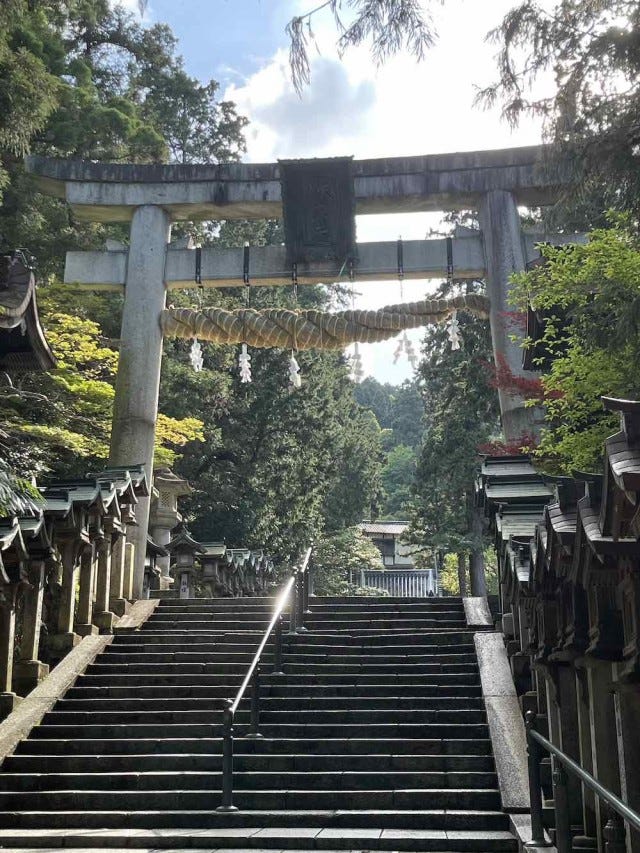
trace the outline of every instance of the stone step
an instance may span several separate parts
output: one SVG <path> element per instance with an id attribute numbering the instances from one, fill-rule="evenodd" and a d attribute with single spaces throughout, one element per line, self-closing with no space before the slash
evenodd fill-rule
<path id="1" fill-rule="evenodd" d="M 327 738 L 320 741 L 313 737 L 265 737 L 254 740 L 241 739 L 235 743 L 241 754 L 277 755 L 286 754 L 322 756 L 328 754 L 363 755 L 384 753 L 390 755 L 442 755 L 491 756 L 491 743 L 487 735 L 471 739 L 451 738 L 444 740 L 440 737 L 428 738 L 418 736 L 411 739 L 400 737 L 377 738 L 373 745 L 370 736 Z M 201 754 L 212 755 L 221 754 L 222 742 L 220 737 L 189 737 L 167 731 L 164 736 L 150 738 L 141 736 L 92 738 L 87 732 L 82 738 L 55 737 L 55 733 L 42 734 L 39 728 L 32 732 L 30 738 L 19 742 L 14 755 L 130 755 Z"/>
<path id="2" fill-rule="evenodd" d="M 414 645 L 444 645 L 452 647 L 463 646 L 474 648 L 473 641 L 473 634 L 467 631 L 463 632 L 449 631 L 394 631 L 390 630 L 377 633 L 363 632 L 354 630 L 346 632 L 331 632 L 322 630 L 312 633 L 306 633 L 291 635 L 285 633 L 284 638 L 285 643 L 290 643 L 295 646 L 299 644 L 304 646 L 334 644 L 347 644 L 351 647 L 360 647 L 399 646 L 406 647 Z"/>
<path id="3" fill-rule="evenodd" d="M 173 664 L 192 663 L 201 663 L 213 666 L 232 664 L 240 664 L 245 671 L 253 660 L 256 651 L 237 652 L 232 649 L 228 651 L 204 652 L 191 649 L 172 652 L 161 651 L 157 652 L 144 650 L 138 651 L 123 647 L 118 647 L 106 650 L 100 657 L 101 662 L 108 665 L 113 664 L 156 663 L 160 664 L 164 662 Z M 273 653 L 267 652 L 263 656 L 265 663 L 269 664 L 273 658 Z"/>
<path id="4" fill-rule="evenodd" d="M 350 754 L 244 754 L 242 743 L 237 743 L 234 752 L 234 771 L 304 772 L 329 770 L 333 771 L 420 772 L 494 772 L 494 764 L 491 755 L 398 755 L 373 753 L 364 755 Z M 138 772 L 161 771 L 169 772 L 190 771 L 220 771 L 222 766 L 221 753 L 213 754 L 172 754 L 66 755 L 35 755 L 15 754 L 6 758 L 2 765 L 2 772 L 15 773 L 71 773 Z"/>
<path id="5" fill-rule="evenodd" d="M 377 850 L 506 853 L 517 848 L 500 800 L 472 634 L 467 628 L 461 599 L 378 598 L 313 597 L 306 632 L 284 635 L 284 674 L 273 674 L 271 648 L 264 657 L 260 739 L 247 739 L 249 704 L 246 700 L 236 715 L 234 751 L 234 801 L 241 811 L 217 813 L 222 781 L 222 708 L 238 689 L 273 611 L 274 598 L 186 600 L 164 599 L 141 630 L 120 634 L 3 764 L 0 773 L 0 849 L 121 848 L 213 851 L 264 850 Z"/>
<path id="6" fill-rule="evenodd" d="M 241 672 L 235 676 L 210 672 L 203 672 L 199 667 L 196 672 L 184 673 L 179 670 L 168 673 L 159 672 L 157 668 L 144 674 L 128 672 L 125 666 L 116 671 L 111 665 L 106 673 L 101 672 L 95 673 L 90 666 L 85 674 L 76 683 L 89 686 L 96 686 L 110 684 L 117 686 L 137 685 L 142 686 L 164 685 L 176 688 L 182 686 L 223 685 L 234 684 L 241 679 Z M 302 673 L 278 675 L 266 672 L 263 676 L 262 683 L 279 687 L 288 685 L 322 687 L 365 687 L 369 685 L 403 686 L 413 684 L 417 681 L 415 674 L 380 673 L 364 673 L 348 674 L 324 673 L 316 674 Z M 479 685 L 478 673 L 451 673 L 433 672 L 420 679 L 426 687 L 448 691 L 455 686 L 463 687 Z"/>
<path id="7" fill-rule="evenodd" d="M 87 810 L 83 811 L 47 811 L 39 809 L 28 814 L 22 812 L 0 813 L 0 826 L 17 828 L 24 827 L 54 828 L 61 827 L 67 838 L 72 838 L 69 828 L 80 827 L 85 834 L 87 828 L 113 828 L 121 834 L 132 828 L 172 829 L 184 828 L 186 832 L 193 832 L 194 828 L 225 828 L 268 827 L 297 829 L 301 827 L 312 827 L 341 829 L 360 828 L 368 829 L 372 827 L 420 830 L 436 829 L 483 832 L 488 831 L 506 831 L 509 825 L 508 816 L 497 810 L 475 811 L 430 809 L 334 810 L 285 810 L 275 809 L 225 813 L 207 808 L 203 810 L 179 811 L 175 809 L 128 812 Z M 20 843 L 34 838 L 33 830 L 21 829 Z M 3 831 L 0 843 L 7 844 L 13 836 Z M 135 839 L 145 837 L 137 832 L 129 835 L 132 846 Z M 106 833 L 99 838 L 107 840 Z"/>
<path id="8" fill-rule="evenodd" d="M 369 725 L 376 728 L 381 725 L 431 724 L 436 725 L 476 726 L 487 723 L 485 709 L 434 709 L 430 710 L 407 708 L 378 709 L 369 707 L 338 709 L 330 707 L 319 709 L 313 707 L 284 709 L 278 704 L 265 707 L 261 711 L 261 724 L 282 726 L 303 725 L 330 727 L 342 724 Z M 78 700 L 60 700 L 54 709 L 45 715 L 43 724 L 57 726 L 101 724 L 123 725 L 138 724 L 150 725 L 163 723 L 191 725 L 210 722 L 223 707 L 223 700 L 212 700 L 201 702 L 194 707 L 194 702 L 188 702 L 177 708 L 160 700 L 101 700 L 86 703 L 92 710 L 78 709 Z"/>
<path id="9" fill-rule="evenodd" d="M 422 606 L 404 607 L 400 606 L 390 607 L 378 606 L 370 608 L 322 608 L 312 605 L 310 609 L 310 619 L 317 621 L 342 621 L 355 623 L 360 621 L 408 619 L 415 620 L 464 620 L 464 611 L 463 607 L 447 609 Z"/>
<path id="10" fill-rule="evenodd" d="M 337 616 L 332 619 L 316 619 L 313 615 L 305 618 L 304 625 L 310 631 L 320 630 L 329 633 L 338 631 L 353 632 L 363 632 L 368 631 L 379 632 L 389 629 L 414 631 L 418 629 L 425 631 L 463 630 L 467 627 L 464 617 L 443 620 L 437 617 L 413 618 L 404 618 L 400 616 L 396 618 L 370 617 L 356 621 Z M 189 614 L 179 615 L 158 613 L 149 619 L 148 628 L 178 629 L 183 631 L 190 627 L 196 630 L 206 630 L 213 627 L 217 630 L 232 630 L 242 624 L 243 630 L 265 630 L 269 622 L 269 618 L 248 620 L 243 618 L 233 619 L 227 615 L 222 619 L 207 619 L 198 614 Z"/>
<path id="11" fill-rule="evenodd" d="M 64 700 L 57 701 L 54 710 L 96 711 L 109 710 L 153 710 L 160 706 L 166 710 L 181 711 L 223 708 L 229 696 L 229 691 L 222 687 L 216 691 L 212 688 L 191 688 L 180 691 L 180 698 L 166 697 L 166 693 L 159 688 L 88 688 L 77 687 L 68 691 Z M 393 710 L 401 707 L 405 710 L 484 710 L 484 700 L 480 697 L 416 696 L 408 695 L 372 696 L 368 690 L 359 696 L 288 695 L 284 692 L 274 696 L 272 688 L 264 688 L 261 697 L 261 709 L 265 711 L 326 710 Z"/>
<path id="12" fill-rule="evenodd" d="M 432 701 L 441 700 L 446 703 L 454 700 L 463 704 L 462 708 L 470 701 L 472 706 L 482 698 L 481 685 L 429 685 L 410 683 L 399 686 L 391 684 L 367 684 L 363 685 L 345 684 L 332 685 L 291 683 L 285 676 L 277 682 L 273 679 L 267 681 L 267 675 L 263 674 L 261 692 L 263 699 L 268 700 L 280 698 L 319 701 L 380 698 L 389 699 L 398 698 L 398 707 L 407 699 L 422 699 L 425 703 L 424 707 L 429 708 Z M 130 685 L 119 686 L 110 684 L 107 676 L 87 676 L 81 678 L 65 695 L 65 699 L 114 698 L 165 698 L 169 692 L 164 684 L 139 684 L 133 681 Z M 188 684 L 181 686 L 180 696 L 184 698 L 229 698 L 229 684 L 209 685 Z"/>
<path id="13" fill-rule="evenodd" d="M 394 677 L 400 675 L 414 676 L 418 675 L 441 674 L 448 676 L 459 674 L 471 674 L 477 677 L 478 668 L 476 663 L 449 664 L 429 663 L 369 664 L 350 663 L 342 664 L 320 663 L 313 664 L 295 663 L 290 658 L 283 661 L 284 672 L 288 674 L 317 675 L 321 677 L 339 675 L 390 675 Z M 86 670 L 90 674 L 172 674 L 210 673 L 219 675 L 245 675 L 248 665 L 244 663 L 213 662 L 204 660 L 198 662 L 175 660 L 127 663 L 126 658 L 116 660 L 100 656 L 99 662 L 91 664 Z"/>
<path id="14" fill-rule="evenodd" d="M 308 637 L 303 634 L 290 638 L 285 635 L 284 646 L 289 654 L 320 654 L 327 653 L 359 657 L 360 655 L 375 656 L 395 655 L 401 652 L 406 655 L 457 654 L 475 654 L 475 647 L 473 643 L 430 644 L 423 642 L 409 645 L 387 645 L 358 642 L 352 640 L 347 643 L 340 637 L 327 637 L 323 644 L 309 642 Z"/>
<path id="15" fill-rule="evenodd" d="M 208 790 L 148 790 L 114 791 L 108 790 L 0 791 L 0 811 L 18 810 L 25 812 L 37 810 L 54 811 L 123 811 L 145 811 L 152 803 L 155 809 L 200 810 L 217 808 L 221 800 L 220 789 L 213 788 Z M 376 809 L 417 809 L 424 805 L 427 795 L 423 789 L 392 790 L 379 788 L 363 790 L 240 790 L 235 793 L 234 802 L 241 809 Z M 437 789 L 428 790 L 429 807 L 440 809 L 454 808 L 480 810 L 496 810 L 500 808 L 500 795 L 498 790 L 457 789 L 453 788 Z"/>
<path id="16" fill-rule="evenodd" d="M 345 770 L 288 771 L 284 781 L 281 771 L 234 770 L 234 791 L 252 790 L 281 792 L 283 788 L 292 791 L 359 791 L 380 789 L 382 781 L 388 790 L 419 790 L 424 792 L 449 789 L 483 791 L 496 788 L 496 776 L 494 772 L 456 771 L 410 771 L 388 770 L 382 780 L 379 772 Z M 0 794 L 63 791 L 73 792 L 82 791 L 132 792 L 149 791 L 203 791 L 220 790 L 222 783 L 222 771 L 163 771 L 155 771 L 68 773 L 0 773 Z"/>
<path id="17" fill-rule="evenodd" d="M 305 853 L 310 850 L 322 850 L 328 853 L 360 853 L 364 844 L 371 850 L 423 851 L 447 853 L 464 853 L 468 851 L 490 851 L 496 853 L 517 849 L 509 832 L 505 833 L 506 841 L 499 840 L 499 833 L 487 833 L 482 840 L 471 841 L 472 837 L 460 839 L 452 833 L 432 832 L 421 841 L 414 836 L 406 835 L 402 838 L 386 835 L 374 842 L 366 831 L 348 831 L 345 838 L 329 836 L 326 841 L 321 836 L 309 837 L 302 828 L 300 833 L 294 833 L 286 839 L 289 843 L 285 845 L 282 838 L 269 836 L 253 839 L 243 839 L 245 843 L 241 845 L 233 840 L 229 843 L 228 837 L 208 839 L 217 847 L 185 847 L 179 845 L 192 842 L 191 837 L 162 839 L 161 844 L 147 847 L 142 844 L 153 843 L 152 839 L 136 840 L 137 844 L 124 847 L 118 845 L 127 842 L 127 837 L 122 835 L 109 839 L 109 846 L 100 848 L 111 850 L 115 853 L 123 853 L 134 848 L 142 853 L 157 853 L 158 849 L 165 849 L 177 853 L 211 853 L 213 848 L 218 853 L 230 853 L 239 849 L 250 849 L 256 853 L 265 853 L 280 849 L 289 850 L 293 853 Z M 13 847 L 13 853 L 33 853 L 38 850 L 42 853 L 42 847 L 21 847 Z M 72 843 L 68 847 L 79 853 L 95 853 L 95 846 L 84 848 Z M 78 844 L 94 843 L 94 839 L 78 839 Z M 206 843 L 208 838 L 196 839 L 197 844 Z M 46 847 L 47 851 L 58 848 Z"/>

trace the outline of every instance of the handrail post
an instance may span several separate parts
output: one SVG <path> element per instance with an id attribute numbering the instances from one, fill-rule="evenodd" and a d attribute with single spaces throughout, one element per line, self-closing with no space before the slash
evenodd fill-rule
<path id="1" fill-rule="evenodd" d="M 295 634 L 297 627 L 297 614 L 298 610 L 297 605 L 297 573 L 296 575 L 296 579 L 293 583 L 289 601 L 289 634 Z"/>
<path id="2" fill-rule="evenodd" d="M 568 798 L 567 777 L 566 770 L 556 756 L 552 756 L 552 776 L 553 782 L 556 840 L 556 847 L 559 853 L 572 853 L 572 840 Z"/>
<path id="3" fill-rule="evenodd" d="M 232 703 L 229 699 L 228 704 L 223 713 L 222 787 L 222 800 L 220 806 L 217 807 L 216 811 L 227 812 L 235 811 L 238 809 L 233 804 L 233 713 L 231 709 Z"/>
<path id="4" fill-rule="evenodd" d="M 540 746 L 531 735 L 531 731 L 535 730 L 535 714 L 531 709 L 526 715 L 527 746 L 528 758 L 528 770 L 530 801 L 532 838 L 524 846 L 529 847 L 550 847 L 551 843 L 547 839 L 544 832 L 540 766 L 542 751 Z"/>
<path id="5" fill-rule="evenodd" d="M 298 572 L 297 583 L 298 588 L 296 601 L 298 610 L 297 617 L 297 633 L 306 633 L 308 629 L 304 625 L 305 618 L 304 599 L 305 595 L 304 591 L 306 571 Z"/>
<path id="6" fill-rule="evenodd" d="M 605 853 L 625 853 L 626 847 L 626 833 L 624 823 L 615 810 L 611 809 L 610 814 L 604 829 L 605 847 Z"/>
<path id="7" fill-rule="evenodd" d="M 274 653 L 274 661 L 272 674 L 277 675 L 284 675 L 282 667 L 282 650 L 283 636 L 282 615 L 281 613 L 276 624 L 275 644 Z"/>
<path id="8" fill-rule="evenodd" d="M 309 606 L 309 602 L 311 579 L 311 571 L 312 563 L 310 559 L 306 570 L 304 574 L 304 605 L 303 609 L 305 615 L 311 615 L 311 611 Z"/>
<path id="9" fill-rule="evenodd" d="M 259 732 L 260 720 L 260 665 L 258 665 L 254 671 L 252 682 L 251 717 L 250 729 L 246 737 L 252 739 L 263 738 Z"/>

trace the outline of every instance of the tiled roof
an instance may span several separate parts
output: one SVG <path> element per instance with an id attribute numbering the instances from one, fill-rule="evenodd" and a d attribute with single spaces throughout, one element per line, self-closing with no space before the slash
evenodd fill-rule
<path id="1" fill-rule="evenodd" d="M 400 535 L 408 528 L 409 524 L 407 521 L 378 521 L 374 522 L 363 522 L 357 526 L 363 533 L 378 534 L 389 534 Z"/>

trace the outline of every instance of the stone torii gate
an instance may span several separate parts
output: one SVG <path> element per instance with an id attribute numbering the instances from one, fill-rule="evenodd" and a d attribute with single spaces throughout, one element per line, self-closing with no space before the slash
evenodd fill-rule
<path id="1" fill-rule="evenodd" d="M 491 327 L 494 356 L 504 358 L 514 376 L 525 376 L 520 347 L 512 342 L 506 318 L 509 276 L 538 256 L 534 245 L 544 239 L 562 243 L 572 238 L 522 233 L 517 206 L 549 205 L 555 201 L 565 180 L 557 168 L 550 167 L 545 146 L 501 150 L 355 161 L 350 158 L 281 162 L 273 164 L 159 165 L 109 164 L 30 157 L 26 164 L 42 191 L 66 200 L 79 221 L 130 222 L 130 246 L 103 252 L 68 252 L 64 282 L 77 286 L 125 292 L 109 463 L 113 466 L 144 463 L 149 476 L 152 470 L 162 351 L 160 315 L 166 304 L 166 290 L 183 288 L 239 286 L 250 276 L 251 285 L 290 285 L 294 269 L 299 284 L 336 282 L 348 261 L 357 282 L 398 278 L 399 268 L 397 241 L 355 244 L 355 214 L 475 209 L 480 211 L 481 231 L 449 240 L 408 241 L 402 244 L 402 271 L 405 279 L 441 278 L 448 274 L 458 279 L 485 278 L 491 305 Z M 250 269 L 244 249 L 190 249 L 170 245 L 171 222 L 183 220 L 252 219 L 284 217 L 286 245 L 251 249 Z M 512 441 L 531 429 L 531 414 L 520 399 L 499 392 L 504 438 Z M 137 512 L 135 595 L 141 595 L 150 499 L 142 497 Z"/>

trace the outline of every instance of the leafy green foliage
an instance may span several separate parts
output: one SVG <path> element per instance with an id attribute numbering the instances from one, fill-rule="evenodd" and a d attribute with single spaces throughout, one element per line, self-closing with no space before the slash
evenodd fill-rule
<path id="1" fill-rule="evenodd" d="M 49 343 L 57 359 L 57 366 L 45 375 L 33 374 L 25 376 L 4 409 L 4 430 L 12 439 L 12 453 L 18 471 L 45 471 L 65 475 L 85 472 L 87 468 L 104 462 L 107 456 L 118 354 L 103 341 L 99 325 L 92 320 L 79 318 L 57 311 L 55 295 L 51 292 L 41 302 L 41 316 Z M 177 448 L 202 437 L 202 422 L 192 417 L 177 419 L 160 414 L 158 418 L 156 456 L 157 464 L 171 464 L 176 460 Z"/>
<path id="2" fill-rule="evenodd" d="M 392 55 L 406 49 L 420 60 L 434 43 L 435 35 L 430 17 L 419 0 L 336 0 L 325 0 L 306 13 L 293 17 L 287 26 L 286 31 L 290 38 L 290 64 L 294 86 L 299 94 L 310 81 L 310 65 L 308 51 L 310 44 L 315 43 L 311 21 L 316 15 L 324 10 L 330 10 L 339 33 L 338 46 L 339 52 L 369 42 L 374 60 L 379 64 Z"/>
<path id="3" fill-rule="evenodd" d="M 521 308 L 529 303 L 546 315 L 543 343 L 548 355 L 541 379 L 546 426 L 535 454 L 550 471 L 568 473 L 574 470 L 600 470 L 604 438 L 616 431 L 617 417 L 604 411 L 600 399 L 602 395 L 635 399 L 640 395 L 640 381 L 636 367 L 640 353 L 640 241 L 634 223 L 618 217 L 612 227 L 593 231 L 585 245 L 572 245 L 564 248 L 540 247 L 546 263 L 514 277 L 513 299 Z"/>
<path id="4" fill-rule="evenodd" d="M 460 595 L 460 583 L 458 561 L 457 554 L 451 553 L 447 553 L 444 557 L 442 568 L 439 573 L 439 584 L 442 591 L 449 595 L 454 596 Z M 484 568 L 487 591 L 487 595 L 494 595 L 498 593 L 499 586 L 496 554 L 493 548 L 487 548 L 484 552 Z"/>
<path id="5" fill-rule="evenodd" d="M 0 458 L 0 517 L 10 517 L 14 515 L 28 515 L 36 511 L 41 503 L 40 495 L 38 491 L 27 479 L 17 476 L 4 459 Z"/>
<path id="6" fill-rule="evenodd" d="M 355 527 L 350 527 L 332 535 L 324 536 L 318 541 L 314 549 L 313 564 L 314 592 L 318 595 L 359 595 L 363 594 L 376 595 L 385 594 L 378 590 L 370 590 L 359 587 L 360 570 L 379 570 L 383 568 L 381 556 L 376 546 Z"/>
<path id="7" fill-rule="evenodd" d="M 483 550 L 482 532 L 474 522 L 473 499 L 474 480 L 477 467 L 477 448 L 499 430 L 497 394 L 488 381 L 490 373 L 487 368 L 493 357 L 488 324 L 461 311 L 458 315 L 462 340 L 461 350 L 451 350 L 446 330 L 439 327 L 431 328 L 426 332 L 420 369 L 425 407 L 430 416 L 417 467 L 410 534 L 412 540 L 426 548 L 454 552 Z"/>
<path id="8" fill-rule="evenodd" d="M 544 118 L 548 138 L 555 143 L 572 169 L 576 184 L 568 203 L 562 206 L 560 215 L 565 226 L 587 227 L 603 223 L 604 212 L 609 208 L 638 210 L 640 199 L 640 174 L 638 167 L 640 92 L 637 83 L 640 66 L 640 11 L 636 0 L 560 0 L 549 5 L 529 0 L 521 0 L 507 14 L 502 23 L 491 35 L 500 48 L 498 59 L 499 79 L 480 94 L 485 103 L 501 102 L 504 114 L 511 124 L 516 124 L 531 114 Z M 536 81 L 552 72 L 555 85 L 551 94 L 546 80 L 540 97 Z"/>
<path id="9" fill-rule="evenodd" d="M 414 449 L 403 444 L 399 444 L 391 449 L 387 455 L 385 464 L 381 473 L 382 484 L 386 498 L 384 505 L 384 517 L 391 519 L 402 519 L 406 517 L 410 507 L 412 495 L 411 491 L 414 481 L 416 470 L 416 453 Z"/>
<path id="10" fill-rule="evenodd" d="M 424 420 L 424 407 L 418 384 L 413 381 L 406 381 L 399 386 L 381 383 L 371 377 L 368 377 L 355 387 L 354 393 L 357 401 L 372 412 L 382 429 L 381 438 L 385 453 L 381 474 L 382 488 L 380 516 L 384 518 L 405 518 L 408 512 L 417 461 L 417 450 L 422 439 Z"/>

